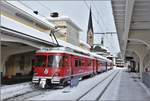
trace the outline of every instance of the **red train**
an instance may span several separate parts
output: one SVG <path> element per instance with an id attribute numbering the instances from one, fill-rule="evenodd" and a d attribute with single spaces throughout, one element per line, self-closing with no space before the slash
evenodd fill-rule
<path id="1" fill-rule="evenodd" d="M 47 87 L 45 86 L 56 85 L 61 85 L 63 86 L 69 82 L 67 81 L 70 81 L 72 77 L 76 77 L 83 78 L 83 77 L 99 73 L 107 70 L 112 68 L 113 66 L 112 61 L 101 56 L 94 54 L 90 52 L 87 53 L 75 50 L 68 48 L 60 47 L 58 48 L 54 48 L 46 50 L 41 50 L 36 52 L 35 55 L 33 67 L 34 74 L 33 77 L 32 82 L 39 85 L 43 88 Z"/>

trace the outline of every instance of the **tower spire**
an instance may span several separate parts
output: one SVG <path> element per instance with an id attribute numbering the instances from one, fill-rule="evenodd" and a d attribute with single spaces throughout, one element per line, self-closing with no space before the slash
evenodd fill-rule
<path id="1" fill-rule="evenodd" d="M 89 18 L 88 23 L 87 36 L 87 42 L 91 47 L 91 51 L 93 49 L 93 45 L 94 33 L 93 28 L 92 15 L 91 4 L 90 7 Z"/>

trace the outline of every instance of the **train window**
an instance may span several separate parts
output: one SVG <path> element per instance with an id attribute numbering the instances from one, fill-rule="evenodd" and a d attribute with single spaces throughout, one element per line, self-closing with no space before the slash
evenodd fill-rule
<path id="1" fill-rule="evenodd" d="M 85 61 L 86 60 L 82 59 L 81 64 L 81 66 L 84 66 L 85 65 Z"/>
<path id="2" fill-rule="evenodd" d="M 34 66 L 40 66 L 38 67 L 42 66 L 46 66 L 46 56 L 42 55 L 37 55 L 36 57 L 35 55 L 33 62 L 34 60 L 33 65 Z"/>
<path id="3" fill-rule="evenodd" d="M 79 64 L 78 60 L 75 60 L 74 63 L 75 63 L 75 67 L 78 67 L 78 62 Z"/>
<path id="4" fill-rule="evenodd" d="M 52 55 L 48 56 L 48 67 L 51 67 L 58 68 L 60 64 L 60 62 L 62 58 L 62 56 L 57 56 Z"/>
<path id="5" fill-rule="evenodd" d="M 83 66 L 80 64 L 82 64 L 82 60 L 80 58 L 79 61 L 79 66 Z"/>
<path id="6" fill-rule="evenodd" d="M 60 68 L 61 67 L 65 67 L 69 65 L 68 62 L 68 56 L 63 56 L 59 63 Z"/>
<path id="7" fill-rule="evenodd" d="M 84 62 L 85 63 L 83 59 L 75 59 L 74 61 L 75 67 L 79 67 L 84 66 Z"/>
<path id="8" fill-rule="evenodd" d="M 92 60 L 88 60 L 88 64 L 86 65 L 91 66 L 92 64 Z"/>

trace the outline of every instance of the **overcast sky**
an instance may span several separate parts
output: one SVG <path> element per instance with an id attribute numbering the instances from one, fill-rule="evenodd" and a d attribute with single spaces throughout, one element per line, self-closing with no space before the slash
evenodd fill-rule
<path id="1" fill-rule="evenodd" d="M 104 1 L 92 0 L 84 1 L 86 0 L 80 1 L 63 1 L 59 0 L 53 1 L 54 0 L 44 1 L 39 1 L 41 0 L 34 1 L 30 1 L 26 0 L 24 1 L 20 1 L 20 2 L 25 4 L 26 5 L 30 8 L 34 10 L 38 10 L 40 15 L 47 17 L 51 15 L 49 14 L 52 12 L 58 12 L 61 17 L 61 15 L 68 16 L 74 21 L 72 22 L 76 23 L 83 31 L 80 35 L 80 39 L 86 42 L 88 20 L 89 16 L 89 8 L 91 5 L 92 11 L 94 32 L 103 32 L 101 33 L 110 32 L 116 32 L 115 26 L 114 24 L 112 12 L 111 5 L 110 1 Z M 120 51 L 118 41 L 117 35 L 110 35 L 110 34 L 108 35 L 94 35 L 94 42 L 95 44 L 99 44 L 101 41 L 101 37 L 103 36 L 104 38 L 104 46 L 108 48 L 113 54 L 115 54 Z"/>

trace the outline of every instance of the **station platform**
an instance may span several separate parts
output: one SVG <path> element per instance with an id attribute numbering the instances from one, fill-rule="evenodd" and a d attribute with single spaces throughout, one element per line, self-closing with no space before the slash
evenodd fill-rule
<path id="1" fill-rule="evenodd" d="M 142 82 L 139 75 L 136 73 L 128 72 L 127 69 L 122 69 L 120 73 L 118 75 L 112 82 L 108 88 L 103 95 L 101 99 L 102 100 L 122 100 L 131 101 L 135 100 L 135 101 L 139 100 L 140 101 L 149 101 L 150 99 L 150 89 L 145 86 Z"/>

